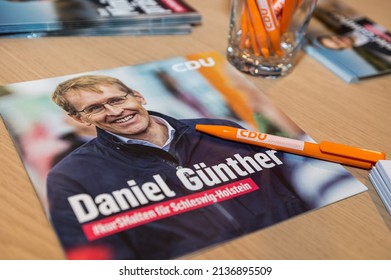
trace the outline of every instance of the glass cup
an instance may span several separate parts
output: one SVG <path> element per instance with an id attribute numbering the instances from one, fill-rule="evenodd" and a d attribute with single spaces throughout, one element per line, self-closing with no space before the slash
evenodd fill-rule
<path id="1" fill-rule="evenodd" d="M 305 40 L 304 36 L 317 2 L 317 0 L 231 0 L 231 5 L 230 24 L 228 40 L 227 57 L 228 61 L 238 69 L 243 72 L 256 76 L 274 78 L 286 75 L 290 72 L 295 64 L 295 59 Z"/>

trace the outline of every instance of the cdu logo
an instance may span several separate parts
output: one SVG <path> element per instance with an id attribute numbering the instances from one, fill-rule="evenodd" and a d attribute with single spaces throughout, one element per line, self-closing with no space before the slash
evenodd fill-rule
<path id="1" fill-rule="evenodd" d="M 209 57 L 206 60 L 202 58 L 197 60 L 193 60 L 182 63 L 173 64 L 172 69 L 177 72 L 182 72 L 194 70 L 198 69 L 202 67 L 211 67 L 215 65 L 213 58 Z"/>

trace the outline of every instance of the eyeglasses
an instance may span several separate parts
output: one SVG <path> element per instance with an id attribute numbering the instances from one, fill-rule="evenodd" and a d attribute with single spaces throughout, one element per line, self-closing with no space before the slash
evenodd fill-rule
<path id="1" fill-rule="evenodd" d="M 99 104 L 95 104 L 87 107 L 84 109 L 80 111 L 74 111 L 74 113 L 84 113 L 88 115 L 92 115 L 101 113 L 105 111 L 105 105 L 109 105 L 113 107 L 117 107 L 125 103 L 128 99 L 128 97 L 127 96 L 133 92 L 129 92 L 125 94 L 127 95 L 116 97 L 110 98 L 107 102 Z"/>

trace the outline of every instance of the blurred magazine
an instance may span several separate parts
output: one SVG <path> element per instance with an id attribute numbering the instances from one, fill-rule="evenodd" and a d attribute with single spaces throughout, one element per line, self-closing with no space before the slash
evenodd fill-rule
<path id="1" fill-rule="evenodd" d="M 391 215 L 391 160 L 379 160 L 376 164 L 371 170 L 369 174 L 369 178 L 371 182 L 375 188 L 379 196 L 390 215 Z"/>
<path id="2" fill-rule="evenodd" d="M 12 137 L 33 185 L 69 259 L 172 259 L 234 239 L 365 191 L 366 187 L 357 180 L 341 165 L 216 138 L 196 131 L 195 124 L 223 124 L 308 141 L 313 141 L 261 92 L 216 51 L 172 58 L 142 64 L 6 85 L 0 87 L 0 112 Z M 125 96 L 124 86 L 113 88 L 124 93 L 111 92 L 92 93 L 86 106 L 70 110 L 69 116 L 51 100 L 51 95 L 60 83 L 73 78 L 88 78 L 103 75 L 119 79 L 127 87 Z M 135 140 L 138 131 L 152 120 L 164 126 L 168 140 L 162 147 Z M 104 114 L 88 115 L 105 108 Z"/>
<path id="3" fill-rule="evenodd" d="M 70 36 L 82 36 L 86 37 L 91 36 L 136 36 L 159 35 L 181 35 L 190 34 L 192 31 L 192 25 L 165 25 L 149 26 L 139 25 L 137 26 L 121 26 L 107 27 L 85 28 L 78 28 L 50 31 L 30 32 L 24 33 L 20 33 L 0 34 L 0 38 L 25 38 L 30 39 L 46 37 L 55 37 Z"/>
<path id="4" fill-rule="evenodd" d="M 358 13 L 350 7 L 340 1 L 330 0 L 320 0 L 318 3 L 314 13 L 315 18 L 323 25 L 318 26 L 313 22 L 307 33 L 308 43 L 305 47 L 305 51 L 332 71 L 347 83 L 353 83 L 363 79 L 391 73 L 391 32 L 364 16 Z"/>
<path id="5" fill-rule="evenodd" d="M 113 1 L 91 0 L 77 0 L 19 1 L 5 0 L 0 2 L 0 33 L 4 36 L 11 36 L 17 33 L 27 34 L 33 32 L 42 34 L 58 36 L 61 31 L 67 36 L 72 29 L 84 28 L 93 29 L 110 27 L 112 32 L 118 27 L 130 27 L 135 28 L 141 25 L 141 30 L 150 30 L 156 26 L 192 25 L 201 23 L 201 15 L 194 9 L 182 0 L 119 0 Z"/>

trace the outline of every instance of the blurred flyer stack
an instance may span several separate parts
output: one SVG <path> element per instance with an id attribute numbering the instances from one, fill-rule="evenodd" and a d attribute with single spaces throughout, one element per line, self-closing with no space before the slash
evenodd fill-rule
<path id="1" fill-rule="evenodd" d="M 348 5 L 336 0 L 318 0 L 314 14 L 315 20 L 311 22 L 307 35 L 308 43 L 304 46 L 304 50 L 311 56 L 317 60 L 347 83 L 355 83 L 367 79 L 391 73 L 391 32 L 365 15 L 361 14 Z"/>
<path id="2" fill-rule="evenodd" d="M 370 172 L 369 177 L 370 180 L 374 186 L 390 215 L 391 215 L 391 160 L 379 160 Z"/>
<path id="3" fill-rule="evenodd" d="M 182 0 L 46 0 L 42 1 L 36 0 L 0 0 L 0 38 L 31 38 L 55 36 L 107 36 L 185 34 L 191 33 L 192 27 L 201 23 L 201 14 Z"/>

